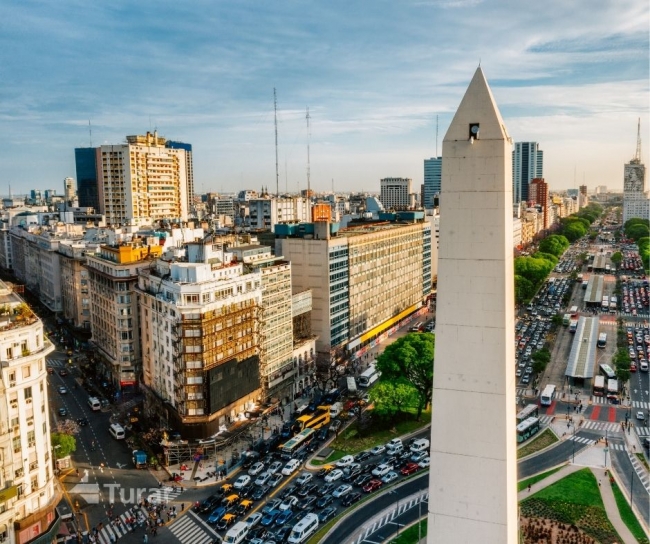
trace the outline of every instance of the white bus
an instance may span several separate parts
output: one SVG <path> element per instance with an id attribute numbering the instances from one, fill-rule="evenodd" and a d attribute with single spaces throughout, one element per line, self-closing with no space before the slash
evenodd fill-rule
<path id="1" fill-rule="evenodd" d="M 603 296 L 602 299 L 601 305 L 601 309 L 604 310 L 608 311 L 609 309 L 609 297 L 607 296 Z"/>
<path id="2" fill-rule="evenodd" d="M 551 405 L 555 396 L 556 386 L 551 384 L 546 386 L 541 395 L 540 403 L 547 406 Z"/>
<path id="3" fill-rule="evenodd" d="M 379 379 L 381 373 L 377 371 L 375 366 L 371 364 L 357 379 L 358 387 L 366 388 L 368 387 Z"/>
<path id="4" fill-rule="evenodd" d="M 606 347 L 607 339 L 607 334 L 603 332 L 604 333 L 600 333 L 598 338 L 597 345 L 598 348 L 604 348 Z"/>
<path id="5" fill-rule="evenodd" d="M 309 537 L 317 530 L 319 523 L 318 516 L 313 513 L 309 513 L 293 527 L 293 528 L 287 541 L 292 544 L 300 544 L 306 542 Z"/>

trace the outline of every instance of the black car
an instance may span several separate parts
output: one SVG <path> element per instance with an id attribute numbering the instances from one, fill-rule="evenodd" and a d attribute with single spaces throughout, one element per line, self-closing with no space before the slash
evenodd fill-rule
<path id="1" fill-rule="evenodd" d="M 78 418 L 76 421 L 79 426 L 83 427 L 88 425 L 88 420 L 85 418 Z"/>
<path id="2" fill-rule="evenodd" d="M 201 507 L 201 512 L 206 513 L 211 511 L 219 505 L 221 501 L 221 497 L 217 495 L 213 495 L 204 501 Z"/>
<path id="3" fill-rule="evenodd" d="M 285 542 L 288 538 L 293 528 L 293 525 L 288 524 L 281 527 L 275 532 L 275 536 L 274 538 L 276 542 Z"/>
<path id="4" fill-rule="evenodd" d="M 355 462 L 361 462 L 365 460 L 370 458 L 372 455 L 367 451 L 362 451 L 356 456 L 355 457 Z"/>
<path id="5" fill-rule="evenodd" d="M 282 500 L 286 499 L 288 496 L 293 495 L 296 493 L 299 488 L 295 485 L 293 485 L 284 489 L 284 490 L 280 496 Z"/>
<path id="6" fill-rule="evenodd" d="M 253 490 L 250 495 L 250 499 L 256 501 L 258 501 L 262 499 L 267 494 L 269 490 L 269 486 L 256 486 Z"/>
<path id="7" fill-rule="evenodd" d="M 305 517 L 305 516 L 313 511 L 313 507 L 306 507 L 300 509 L 297 514 L 292 523 L 296 523 Z"/>
<path id="8" fill-rule="evenodd" d="M 251 495 L 254 490 L 255 486 L 252 482 L 251 482 L 244 486 L 245 487 L 240 488 L 237 490 L 237 494 L 242 498 L 250 498 Z"/>
<path id="9" fill-rule="evenodd" d="M 317 501 L 318 497 L 315 495 L 310 495 L 306 497 L 300 502 L 300 507 L 303 509 L 307 509 L 313 507 L 314 503 Z"/>
<path id="10" fill-rule="evenodd" d="M 318 516 L 319 520 L 320 523 L 324 523 L 328 521 L 330 519 L 335 516 L 336 512 L 336 508 L 334 507 L 328 507 L 323 510 Z"/>
<path id="11" fill-rule="evenodd" d="M 193 509 L 198 512 L 200 512 L 204 511 L 204 508 L 209 506 L 213 500 L 220 498 L 217 494 L 213 494 L 201 502 L 197 501 L 195 504 Z"/>
<path id="12" fill-rule="evenodd" d="M 318 486 L 315 484 L 308 483 L 301 487 L 297 494 L 300 497 L 305 497 L 316 490 Z"/>
<path id="13" fill-rule="evenodd" d="M 363 486 L 370 481 L 373 477 L 371 473 L 363 473 L 354 480 L 353 485 L 358 486 L 356 487 L 361 487 Z"/>
<path id="14" fill-rule="evenodd" d="M 58 409 L 58 412 L 59 416 L 64 417 L 68 415 L 68 412 L 66 408 L 62 407 Z"/>
<path id="15" fill-rule="evenodd" d="M 316 439 L 321 442 L 327 440 L 328 436 L 329 427 L 328 426 L 324 426 L 319 429 L 317 435 L 316 434 Z"/>
<path id="16" fill-rule="evenodd" d="M 253 451 L 248 451 L 250 452 L 246 452 L 243 463 L 242 464 L 242 468 L 247 469 L 251 467 L 255 462 L 259 461 L 259 457 L 260 457 L 258 453 Z"/>
<path id="17" fill-rule="evenodd" d="M 336 487 L 335 483 L 328 483 L 321 487 L 317 492 L 317 494 L 321 497 L 331 493 L 335 488 Z"/>
<path id="18" fill-rule="evenodd" d="M 343 481 L 348 483 L 354 480 L 362 474 L 362 470 L 360 469 L 355 469 L 345 476 L 343 477 Z"/>
<path id="19" fill-rule="evenodd" d="M 316 507 L 319 508 L 323 508 L 327 506 L 333 502 L 333 496 L 330 494 L 320 497 L 316 503 Z"/>
<path id="20" fill-rule="evenodd" d="M 364 466 L 363 469 L 362 469 L 364 473 L 371 473 L 371 472 L 380 465 L 377 463 L 369 463 L 369 464 Z"/>
<path id="21" fill-rule="evenodd" d="M 342 506 L 347 507 L 359 501 L 362 495 L 358 492 L 354 492 L 356 493 L 351 493 L 345 496 L 341 502 Z"/>
<path id="22" fill-rule="evenodd" d="M 271 537 L 271 533 L 267 528 L 263 527 L 257 527 L 249 532 L 248 535 L 249 539 L 253 540 L 254 539 L 258 539 L 264 541 Z"/>

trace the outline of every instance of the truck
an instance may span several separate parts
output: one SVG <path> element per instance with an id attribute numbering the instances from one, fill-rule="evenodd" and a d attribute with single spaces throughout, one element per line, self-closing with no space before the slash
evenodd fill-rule
<path id="1" fill-rule="evenodd" d="M 147 467 L 147 455 L 145 451 L 139 450 L 133 450 L 132 455 L 133 453 L 133 462 L 135 467 L 139 469 Z"/>

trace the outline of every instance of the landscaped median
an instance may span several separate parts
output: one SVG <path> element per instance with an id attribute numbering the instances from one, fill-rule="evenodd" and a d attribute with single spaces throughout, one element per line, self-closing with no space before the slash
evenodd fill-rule
<path id="1" fill-rule="evenodd" d="M 539 434 L 517 450 L 517 457 L 520 459 L 541 451 L 551 446 L 559 441 L 555 433 L 550 428 L 549 427 Z"/>

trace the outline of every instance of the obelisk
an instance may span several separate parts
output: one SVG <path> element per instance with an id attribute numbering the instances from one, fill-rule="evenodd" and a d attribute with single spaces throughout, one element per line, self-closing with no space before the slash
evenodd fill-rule
<path id="1" fill-rule="evenodd" d="M 512 143 L 483 73 L 479 66 L 443 139 L 436 340 L 432 410 L 429 514 L 427 542 L 445 544 L 517 544 L 517 507 L 516 421 L 514 331 L 513 223 L 512 214 Z"/>

